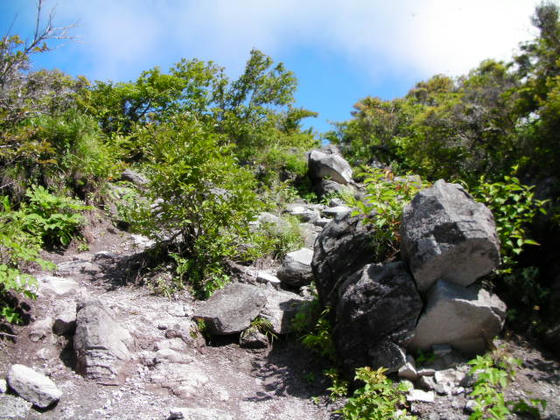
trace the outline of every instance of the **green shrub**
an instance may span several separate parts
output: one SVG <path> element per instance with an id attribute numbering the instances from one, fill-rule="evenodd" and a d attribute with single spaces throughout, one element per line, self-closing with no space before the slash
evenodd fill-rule
<path id="1" fill-rule="evenodd" d="M 366 215 L 366 221 L 374 225 L 375 229 L 373 234 L 376 260 L 381 261 L 394 258 L 400 249 L 400 227 L 402 220 L 402 213 L 404 208 L 421 189 L 425 188 L 427 184 L 402 177 L 396 177 L 391 171 L 372 168 L 361 174 L 364 178 L 363 182 L 366 190 L 366 197 L 364 201 L 358 200 L 351 196 L 345 196 L 349 205 L 358 209 L 353 213 Z"/>
<path id="2" fill-rule="evenodd" d="M 393 418 L 404 419 L 415 419 L 415 417 L 408 415 L 405 409 L 407 386 L 403 384 L 395 384 L 385 376 L 386 369 L 382 368 L 374 370 L 369 367 L 357 368 L 356 373 L 355 380 L 365 383 L 361 388 L 357 389 L 343 408 L 337 411 L 343 415 L 344 419 L 353 420 L 389 419 Z"/>
<path id="3" fill-rule="evenodd" d="M 287 253 L 301 248 L 304 244 L 304 242 L 297 218 L 289 216 L 281 219 L 282 221 L 280 225 L 273 223 L 262 223 L 254 232 L 250 233 L 248 246 L 242 256 L 243 260 L 248 261 L 253 261 L 261 257 L 270 256 L 278 260 L 282 259 Z"/>

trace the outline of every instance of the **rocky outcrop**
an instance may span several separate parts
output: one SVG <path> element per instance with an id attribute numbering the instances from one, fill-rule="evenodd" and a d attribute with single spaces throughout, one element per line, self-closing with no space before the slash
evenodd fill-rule
<path id="1" fill-rule="evenodd" d="M 19 364 L 15 364 L 10 367 L 7 378 L 9 386 L 21 397 L 35 406 L 41 408 L 46 408 L 58 402 L 62 395 L 62 391 L 58 389 L 55 383 L 48 377 L 26 366 Z"/>
<path id="2" fill-rule="evenodd" d="M 281 280 L 282 283 L 290 287 L 300 287 L 309 284 L 313 278 L 313 273 L 311 267 L 314 251 L 308 248 L 302 248 L 298 250 L 288 253 L 285 257 L 277 273 L 277 277 Z"/>
<path id="3" fill-rule="evenodd" d="M 349 277 L 340 288 L 340 296 L 336 309 L 336 318 L 333 334 L 337 351 L 349 373 L 360 366 L 384 367 L 392 371 L 398 370 L 405 362 L 404 348 L 414 334 L 417 319 L 422 308 L 422 302 L 411 277 L 402 261 L 385 264 L 370 264 Z"/>
<path id="4" fill-rule="evenodd" d="M 90 300 L 84 303 L 79 304 L 76 319 L 76 331 L 74 337 L 74 349 L 77 361 L 77 371 L 96 382 L 111 384 L 120 382 L 121 371 L 123 364 L 131 358 L 130 348 L 133 344 L 133 339 L 129 332 L 116 321 L 116 315 L 97 300 Z"/>
<path id="5" fill-rule="evenodd" d="M 373 227 L 365 223 L 363 216 L 352 216 L 349 212 L 338 215 L 332 222 L 327 225 L 318 237 L 315 244 L 314 253 L 311 265 L 315 280 L 320 301 L 323 306 L 336 307 L 338 296 L 338 289 L 348 276 L 360 269 L 366 264 L 373 262 L 374 249 L 372 243 L 372 237 Z"/>
<path id="6" fill-rule="evenodd" d="M 426 308 L 419 320 L 414 338 L 408 346 L 414 350 L 430 350 L 434 344 L 449 344 L 458 350 L 468 353 L 484 352 L 488 341 L 492 340 L 501 331 L 505 318 L 506 305 L 496 296 L 476 285 L 467 288 L 445 281 L 438 281 L 428 293 Z"/>
<path id="7" fill-rule="evenodd" d="M 225 335 L 239 333 L 243 331 L 249 327 L 251 322 L 259 315 L 266 302 L 266 296 L 262 289 L 256 286 L 238 283 L 233 283 L 218 291 L 209 299 L 205 302 L 202 302 L 193 317 L 204 321 L 208 332 L 213 335 Z"/>
<path id="8" fill-rule="evenodd" d="M 401 250 L 403 257 L 408 263 L 420 291 L 426 292 L 435 281 L 442 279 L 454 283 L 467 286 L 497 267 L 500 261 L 499 252 L 500 247 L 492 214 L 489 209 L 482 204 L 475 202 L 462 186 L 439 180 L 433 186 L 418 193 L 409 205 L 405 206 L 401 231 Z"/>
<path id="9" fill-rule="evenodd" d="M 332 149 L 328 149 L 324 151 L 318 150 L 314 150 L 309 153 L 308 160 L 309 173 L 312 180 L 329 179 L 340 184 L 345 185 L 352 181 L 352 169 L 346 160 Z"/>

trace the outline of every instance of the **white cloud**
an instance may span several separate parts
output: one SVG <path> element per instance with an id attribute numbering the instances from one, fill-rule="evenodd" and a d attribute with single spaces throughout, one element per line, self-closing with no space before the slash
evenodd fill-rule
<path id="1" fill-rule="evenodd" d="M 350 61 L 361 71 L 376 76 L 389 72 L 393 74 L 416 72 L 424 77 L 437 72 L 462 74 L 486 57 L 508 59 L 519 42 L 530 37 L 529 20 L 537 0 L 316 0 L 99 0 L 59 0 L 58 15 L 70 19 L 79 18 L 82 26 L 78 29 L 94 66 L 93 73 L 98 77 L 118 78 L 132 69 L 138 71 L 159 63 L 171 63 L 182 57 L 195 57 L 214 60 L 234 71 L 240 71 L 251 47 L 256 47 L 273 56 L 284 53 L 297 46 L 317 47 Z"/>

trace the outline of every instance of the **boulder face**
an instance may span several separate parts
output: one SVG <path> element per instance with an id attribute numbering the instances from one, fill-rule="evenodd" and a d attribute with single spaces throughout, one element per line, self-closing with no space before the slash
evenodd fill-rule
<path id="1" fill-rule="evenodd" d="M 489 209 L 482 204 L 475 202 L 462 186 L 439 180 L 431 187 L 420 192 L 404 210 L 401 228 L 401 251 L 403 258 L 407 262 L 421 292 L 427 291 L 435 282 L 440 279 L 465 286 L 469 285 L 498 266 L 500 262 L 499 251 L 500 247 L 492 214 Z"/>
<path id="2" fill-rule="evenodd" d="M 311 264 L 313 257 L 313 250 L 306 248 L 302 248 L 298 250 L 291 252 L 286 255 L 280 268 L 277 273 L 277 277 L 285 284 L 292 287 L 300 287 L 309 284 L 313 278 L 313 272 L 312 274 Z"/>
<path id="3" fill-rule="evenodd" d="M 344 367 L 351 373 L 355 368 L 368 365 L 374 368 L 385 367 L 392 371 L 398 370 L 406 361 L 403 349 L 413 336 L 417 320 L 422 308 L 422 301 L 414 283 L 403 262 L 394 262 L 386 264 L 368 264 L 361 270 L 348 277 L 340 289 L 340 295 L 336 310 L 336 319 L 333 333 L 337 352 L 342 359 Z"/>
<path id="4" fill-rule="evenodd" d="M 76 331 L 74 337 L 74 348 L 77 360 L 77 371 L 87 377 L 100 383 L 113 384 L 119 383 L 119 377 L 124 363 L 132 358 L 130 350 L 133 344 L 133 340 L 129 332 L 116 321 L 116 315 L 97 300 L 91 300 L 79 305 L 76 320 Z"/>
<path id="5" fill-rule="evenodd" d="M 266 297 L 262 289 L 256 286 L 238 283 L 233 283 L 218 291 L 209 299 L 202 303 L 201 307 L 194 313 L 194 318 L 204 320 L 209 333 L 213 335 L 228 335 L 242 332 L 249 327 L 251 322 L 260 314 L 261 310 L 267 302 Z"/>
<path id="6" fill-rule="evenodd" d="M 372 239 L 373 227 L 364 223 L 364 216 L 352 216 L 350 212 L 338 214 L 323 230 L 319 235 L 315 243 L 313 258 L 311 265 L 315 280 L 320 301 L 323 306 L 336 307 L 338 296 L 338 289 L 347 276 L 362 268 L 365 264 L 373 262 L 374 249 Z"/>
<path id="7" fill-rule="evenodd" d="M 345 185 L 352 181 L 352 169 L 346 160 L 341 156 L 331 150 L 322 151 L 318 150 L 314 150 L 309 153 L 308 160 L 309 173 L 311 178 L 317 180 L 328 178 L 340 184 Z"/>
<path id="8" fill-rule="evenodd" d="M 44 375 L 26 366 L 19 364 L 15 364 L 10 367 L 7 378 L 10 387 L 22 398 L 30 402 L 37 407 L 42 408 L 46 408 L 59 401 L 62 393 L 51 379 Z"/>
<path id="9" fill-rule="evenodd" d="M 467 288 L 445 281 L 439 281 L 428 291 L 426 308 L 419 320 L 414 337 L 409 346 L 412 350 L 429 350 L 433 345 L 442 344 L 448 344 L 463 352 L 471 354 L 485 351 L 487 341 L 491 340 L 501 331 L 505 319 L 506 305 L 496 296 L 483 289 L 478 285 L 474 285 Z"/>

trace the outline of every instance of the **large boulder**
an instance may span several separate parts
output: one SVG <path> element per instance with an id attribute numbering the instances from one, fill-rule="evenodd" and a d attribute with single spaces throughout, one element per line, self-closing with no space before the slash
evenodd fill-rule
<path id="1" fill-rule="evenodd" d="M 478 285 L 474 285 L 467 288 L 445 281 L 438 281 L 428 293 L 426 307 L 419 320 L 414 337 L 408 346 L 414 350 L 429 350 L 433 345 L 448 344 L 461 351 L 470 354 L 483 352 L 488 342 L 501 332 L 505 319 L 506 305 L 496 296 L 483 289 Z"/>
<path id="2" fill-rule="evenodd" d="M 421 292 L 427 291 L 436 280 L 442 279 L 465 286 L 470 285 L 480 277 L 490 272 L 500 264 L 499 252 L 500 248 L 492 212 L 482 204 L 475 202 L 462 186 L 439 180 L 433 186 L 418 193 L 409 205 L 405 206 L 401 231 L 401 250 L 403 258 L 407 262 Z"/>
<path id="3" fill-rule="evenodd" d="M 324 151 L 314 150 L 309 153 L 308 162 L 309 172 L 311 179 L 318 180 L 327 178 L 340 184 L 345 185 L 352 182 L 352 169 L 346 160 L 337 153 L 329 149 Z"/>
<path id="4" fill-rule="evenodd" d="M 15 364 L 10 367 L 7 378 L 9 386 L 21 397 L 35 406 L 41 408 L 46 408 L 59 401 L 62 393 L 51 379 L 44 375 L 26 366 L 19 364 Z"/>
<path id="5" fill-rule="evenodd" d="M 239 283 L 232 283 L 217 292 L 209 299 L 201 304 L 194 314 L 193 317 L 204 321 L 209 333 L 213 335 L 228 335 L 242 332 L 249 327 L 251 323 L 260 313 L 266 302 L 266 296 L 262 289 L 256 286 Z"/>
<path id="6" fill-rule="evenodd" d="M 311 264 L 320 301 L 323 306 L 336 307 L 338 296 L 338 289 L 347 276 L 362 268 L 365 264 L 373 262 L 374 249 L 373 242 L 373 226 L 364 222 L 364 216 L 353 216 L 350 212 L 337 215 L 323 230 L 319 235 L 315 243 L 313 259 Z"/>
<path id="7" fill-rule="evenodd" d="M 267 319 L 271 324 L 273 333 L 278 334 L 286 334 L 292 332 L 292 326 L 295 315 L 309 302 L 300 296 L 294 293 L 285 291 L 279 291 L 272 289 L 268 289 L 265 291 L 266 295 L 266 303 L 261 311 L 260 316 Z"/>
<path id="8" fill-rule="evenodd" d="M 356 368 L 368 365 L 374 368 L 384 367 L 393 372 L 398 370 L 406 361 L 403 349 L 413 336 L 417 320 L 422 308 L 422 301 L 412 278 L 408 272 L 404 263 L 400 261 L 386 264 L 368 264 L 361 270 L 348 277 L 342 286 L 339 301 L 336 307 L 336 317 L 333 333 L 336 348 L 346 370 L 349 374 Z"/>
<path id="9" fill-rule="evenodd" d="M 100 383 L 109 384 L 116 384 L 120 382 L 123 366 L 132 357 L 130 350 L 133 344 L 132 336 L 117 320 L 116 314 L 97 300 L 91 300 L 78 305 L 76 319 L 76 331 L 74 337 L 74 349 L 77 361 L 77 371 L 81 373 L 88 378 Z"/>
<path id="10" fill-rule="evenodd" d="M 288 253 L 283 260 L 282 264 L 277 273 L 277 277 L 285 284 L 292 287 L 300 287 L 309 284 L 313 278 L 313 273 L 311 267 L 314 251 L 308 248 L 300 248 L 302 249 Z"/>

